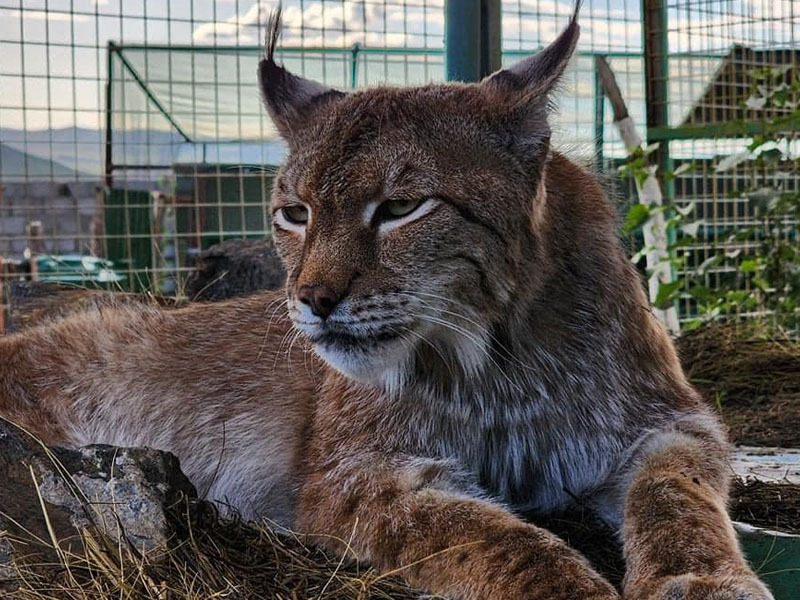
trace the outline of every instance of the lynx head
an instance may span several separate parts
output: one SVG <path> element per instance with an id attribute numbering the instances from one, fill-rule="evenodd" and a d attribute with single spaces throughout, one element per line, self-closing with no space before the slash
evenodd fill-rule
<path id="1" fill-rule="evenodd" d="M 335 369 L 356 380 L 396 388 L 420 373 L 441 367 L 443 373 L 473 375 L 484 367 L 493 330 L 500 320 L 507 320 L 535 289 L 538 250 L 535 222 L 550 134 L 547 119 L 549 97 L 576 46 L 579 30 L 575 16 L 557 40 L 540 52 L 475 84 L 443 84 L 398 88 L 383 87 L 350 93 L 336 91 L 289 73 L 273 60 L 280 16 L 273 15 L 265 59 L 260 62 L 259 73 L 265 105 L 290 151 L 276 179 L 271 206 L 274 239 L 288 270 L 287 290 L 289 311 L 295 327 L 313 343 L 316 352 Z"/>

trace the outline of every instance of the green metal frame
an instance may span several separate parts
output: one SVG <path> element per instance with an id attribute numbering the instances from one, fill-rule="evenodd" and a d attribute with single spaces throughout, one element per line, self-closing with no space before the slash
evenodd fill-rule
<path id="1" fill-rule="evenodd" d="M 500 68 L 501 58 L 501 0 L 447 0 L 445 4 L 445 69 L 447 81 L 456 81 L 475 82 Z"/>
<path id="2" fill-rule="evenodd" d="M 756 529 L 745 531 L 739 531 L 739 539 L 743 549 L 751 565 L 760 577 L 770 588 L 776 600 L 796 600 L 800 594 L 800 536 L 779 533 Z"/>
<path id="3" fill-rule="evenodd" d="M 109 41 L 107 47 L 106 61 L 107 73 L 107 79 L 105 91 L 105 102 L 106 106 L 105 117 L 105 123 L 106 127 L 105 134 L 105 187 L 110 188 L 113 183 L 113 155 L 112 134 L 113 124 L 112 120 L 113 84 L 112 52 L 114 47 L 113 43 Z"/>
<path id="4" fill-rule="evenodd" d="M 602 169 L 604 160 L 605 122 L 605 94 L 597 67 L 594 67 L 594 80 L 595 120 L 594 124 L 595 132 L 595 164 L 597 169 Z"/>
<path id="5" fill-rule="evenodd" d="M 471 82 L 478 81 L 481 77 L 481 0 L 448 0 L 445 4 L 445 64 L 446 78 L 451 81 L 460 81 Z"/>
<path id="6" fill-rule="evenodd" d="M 348 49 L 324 47 L 283 47 L 279 51 L 287 54 L 300 53 L 350 55 L 350 89 L 358 88 L 359 60 L 362 55 L 444 56 L 447 76 L 450 80 L 476 81 L 500 68 L 502 55 L 520 59 L 530 55 L 533 51 L 511 50 L 501 53 L 500 0 L 449 0 L 447 6 L 458 14 L 457 19 L 448 21 L 453 27 L 460 22 L 464 25 L 458 34 L 457 29 L 449 28 L 445 49 L 417 48 L 369 48 L 356 43 Z M 106 119 L 105 162 L 105 180 L 107 188 L 113 184 L 113 171 L 128 169 L 149 170 L 167 170 L 171 165 L 114 165 L 112 152 L 113 130 L 113 57 L 117 55 L 136 83 L 187 143 L 197 143 L 174 120 L 138 72 L 124 56 L 124 51 L 183 51 L 201 53 L 235 53 L 242 52 L 258 54 L 263 51 L 262 45 L 216 46 L 145 44 L 118 44 L 108 41 L 106 58 L 108 78 L 105 91 Z M 456 10 L 467 4 L 475 6 L 475 13 L 484 25 L 479 51 L 471 52 L 468 57 L 458 54 L 457 49 L 464 42 L 457 39 L 466 29 L 464 14 Z M 657 127 L 649 129 L 648 140 L 685 139 L 718 135 L 717 132 L 701 132 L 685 128 L 674 129 Z M 603 101 L 601 93 L 596 102 L 596 155 L 602 161 L 602 143 L 604 136 L 602 117 Z M 640 54 L 633 52 L 605 52 L 601 55 L 611 58 L 639 58 Z M 707 58 L 722 58 L 724 54 L 703 54 Z M 699 56 L 695 54 L 678 53 L 670 57 Z M 236 140 L 221 140 L 217 144 L 236 144 Z M 458 75 L 463 67 L 467 70 L 468 75 Z M 581 56 L 593 57 L 596 53 L 581 53 Z M 467 57 L 471 62 L 468 66 L 462 65 Z M 686 137 L 676 137 L 684 129 Z"/>
<path id="7" fill-rule="evenodd" d="M 716 124 L 687 125 L 675 127 L 653 127 L 648 130 L 648 140 L 657 141 L 688 140 L 702 139 L 751 137 L 755 135 L 768 135 L 781 132 L 800 129 L 800 115 L 793 114 L 783 117 L 778 117 L 767 123 L 751 123 L 731 122 Z"/>
<path id="8" fill-rule="evenodd" d="M 191 142 L 191 139 L 174 119 L 171 114 L 167 111 L 145 83 L 136 69 L 127 59 L 121 51 L 116 47 L 112 47 L 112 51 L 116 52 L 119 60 L 136 82 L 148 98 L 176 131 L 187 142 Z"/>

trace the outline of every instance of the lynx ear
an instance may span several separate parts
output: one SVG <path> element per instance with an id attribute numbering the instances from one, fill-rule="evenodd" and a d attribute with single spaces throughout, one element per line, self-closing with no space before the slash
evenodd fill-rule
<path id="1" fill-rule="evenodd" d="M 281 9 L 280 7 L 270 15 L 267 27 L 267 37 L 264 57 L 259 63 L 259 81 L 264 103 L 281 136 L 287 141 L 291 143 L 294 133 L 306 125 L 315 108 L 322 104 L 346 95 L 343 93 L 313 81 L 294 75 L 275 62 L 274 53 L 281 28 Z"/>
<path id="2" fill-rule="evenodd" d="M 577 17 L 582 2 L 578 2 L 569 24 L 565 30 L 548 46 L 539 52 L 516 63 L 507 69 L 501 70 L 487 77 L 481 84 L 489 87 L 496 88 L 498 92 L 513 93 L 525 95 L 545 95 L 551 91 L 563 73 L 575 49 L 580 33 Z"/>
<path id="3" fill-rule="evenodd" d="M 549 146 L 550 129 L 547 120 L 550 96 L 564 71 L 576 47 L 580 32 L 577 18 L 582 0 L 576 3 L 574 13 L 567 28 L 548 46 L 534 55 L 518 62 L 507 69 L 501 70 L 487 77 L 479 84 L 488 91 L 491 103 L 513 130 L 522 151 L 534 158 L 540 156 Z"/>

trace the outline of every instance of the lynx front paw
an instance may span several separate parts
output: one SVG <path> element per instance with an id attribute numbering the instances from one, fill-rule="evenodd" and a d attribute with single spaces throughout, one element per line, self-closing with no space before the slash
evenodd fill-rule
<path id="1" fill-rule="evenodd" d="M 634 594 L 626 594 L 626 600 L 774 600 L 772 595 L 764 584 L 755 577 L 750 575 L 725 577 L 699 576 L 689 574 L 669 578 L 658 585 L 652 593 L 641 596 Z"/>

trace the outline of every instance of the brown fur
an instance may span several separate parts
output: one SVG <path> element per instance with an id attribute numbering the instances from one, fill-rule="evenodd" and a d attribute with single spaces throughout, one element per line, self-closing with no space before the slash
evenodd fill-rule
<path id="1" fill-rule="evenodd" d="M 147 308 L 104 308 L 0 341 L 0 411 L 56 443 L 149 444 L 175 452 L 199 489 L 252 517 L 267 516 L 312 535 L 338 552 L 347 551 L 385 571 L 395 570 L 421 588 L 462 599 L 614 599 L 618 594 L 583 558 L 550 533 L 516 518 L 514 509 L 547 513 L 577 500 L 620 529 L 628 563 L 624 595 L 633 600 L 767 600 L 771 596 L 746 565 L 725 512 L 727 444 L 719 426 L 683 377 L 671 342 L 648 309 L 641 282 L 617 243 L 612 209 L 593 176 L 549 149 L 548 96 L 578 39 L 575 21 L 546 51 L 476 85 L 449 84 L 342 94 L 289 74 L 272 60 L 276 28 L 260 71 L 267 107 L 291 149 L 277 180 L 272 204 L 274 236 L 289 273 L 285 296 L 273 294 L 168 312 Z M 325 292 L 325 310 L 312 302 L 313 290 Z M 399 201 L 400 217 L 384 212 Z"/>

